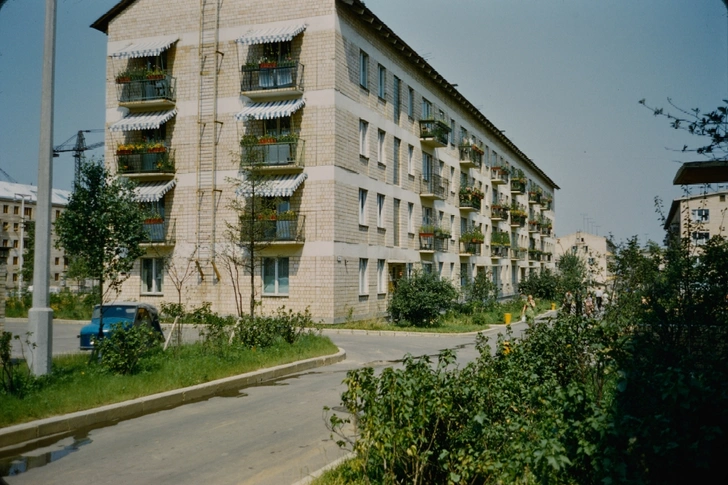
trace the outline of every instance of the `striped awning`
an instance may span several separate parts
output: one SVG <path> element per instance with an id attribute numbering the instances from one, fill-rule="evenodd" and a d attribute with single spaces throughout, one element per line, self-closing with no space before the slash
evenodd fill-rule
<path id="1" fill-rule="evenodd" d="M 153 56 L 157 56 L 167 49 L 178 40 L 178 36 L 168 36 L 154 39 L 149 41 L 135 42 L 111 54 L 112 58 L 127 59 Z"/>
<path id="2" fill-rule="evenodd" d="M 237 191 L 237 195 L 243 197 L 249 197 L 253 195 L 253 187 L 255 190 L 255 194 L 264 197 L 291 197 L 307 177 L 305 173 L 290 174 L 271 176 L 256 180 L 254 188 L 251 183 L 243 178 L 240 186 Z"/>
<path id="3" fill-rule="evenodd" d="M 291 41 L 296 36 L 305 30 L 307 26 L 303 24 L 301 25 L 291 25 L 283 27 L 278 27 L 266 29 L 250 30 L 236 40 L 237 42 L 244 45 L 250 45 L 267 43 Z"/>
<path id="4" fill-rule="evenodd" d="M 110 126 L 109 130 L 113 132 L 119 132 L 134 131 L 152 129 L 157 129 L 177 114 L 177 109 L 172 110 L 136 113 L 132 113 L 120 120 Z"/>
<path id="5" fill-rule="evenodd" d="M 157 202 L 176 185 L 176 180 L 169 180 L 171 181 L 149 182 L 143 182 L 138 184 L 135 188 L 135 197 L 138 202 L 148 203 L 151 202 Z"/>
<path id="6" fill-rule="evenodd" d="M 263 102 L 264 103 L 252 103 L 244 107 L 243 110 L 235 115 L 235 120 L 239 121 L 275 119 L 290 116 L 305 105 L 304 99 L 300 98 L 291 100 Z"/>

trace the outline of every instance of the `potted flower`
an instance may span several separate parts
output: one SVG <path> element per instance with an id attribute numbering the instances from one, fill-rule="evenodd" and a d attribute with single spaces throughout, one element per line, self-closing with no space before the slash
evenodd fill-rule
<path id="1" fill-rule="evenodd" d="M 428 224 L 424 224 L 420 227 L 419 234 L 422 237 L 433 236 L 435 232 L 435 226 L 436 225 L 427 223 Z"/>
<path id="2" fill-rule="evenodd" d="M 295 220 L 296 218 L 296 212 L 292 210 L 287 210 L 278 214 L 278 220 L 291 221 Z"/>
<path id="3" fill-rule="evenodd" d="M 133 145 L 129 144 L 119 144 L 117 145 L 116 154 L 119 155 L 128 155 L 133 153 L 133 149 L 134 149 Z"/>
<path id="4" fill-rule="evenodd" d="M 290 54 L 288 54 L 283 60 L 278 63 L 278 67 L 291 67 L 295 66 L 295 62 Z"/>
<path id="5" fill-rule="evenodd" d="M 144 221 L 145 224 L 159 224 L 164 222 L 163 217 L 157 212 L 152 212 Z"/>
<path id="6" fill-rule="evenodd" d="M 258 220 L 277 220 L 278 214 L 276 210 L 274 209 L 265 209 L 261 211 L 260 211 L 257 215 Z"/>
<path id="7" fill-rule="evenodd" d="M 266 56 L 262 56 L 258 61 L 259 68 L 264 69 L 269 69 L 277 67 L 277 62 L 274 60 L 270 59 Z"/>
<path id="8" fill-rule="evenodd" d="M 154 68 L 148 70 L 146 74 L 146 79 L 149 80 L 161 80 L 165 78 L 166 74 L 166 72 L 162 69 L 158 67 L 154 67 Z"/>
<path id="9" fill-rule="evenodd" d="M 261 136 L 258 140 L 258 144 L 273 144 L 277 142 L 277 141 L 276 137 L 269 135 L 264 135 L 266 136 Z"/>
<path id="10" fill-rule="evenodd" d="M 434 236 L 439 239 L 449 239 L 451 236 L 450 231 L 447 230 L 443 228 L 437 227 L 434 231 Z"/>
<path id="11" fill-rule="evenodd" d="M 461 241 L 465 243 L 480 244 L 484 243 L 484 239 L 485 237 L 481 230 L 474 227 L 467 230 L 461 234 Z"/>

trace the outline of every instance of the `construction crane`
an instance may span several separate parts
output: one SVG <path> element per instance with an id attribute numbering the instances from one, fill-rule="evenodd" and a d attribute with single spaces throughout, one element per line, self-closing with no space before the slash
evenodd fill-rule
<path id="1" fill-rule="evenodd" d="M 1 168 L 0 169 L 0 173 L 1 173 L 6 177 L 9 182 L 14 183 L 19 183 L 14 178 L 9 175 L 6 171 Z"/>
<path id="2" fill-rule="evenodd" d="M 80 178 L 81 160 L 84 151 L 94 149 L 103 146 L 106 142 L 98 142 L 90 145 L 86 145 L 84 133 L 99 133 L 105 131 L 101 129 L 96 129 L 92 130 L 79 130 L 76 135 L 73 136 L 60 145 L 53 148 L 53 157 L 58 157 L 61 152 L 73 152 L 73 156 L 75 160 L 74 175 L 74 186 L 79 182 Z"/>

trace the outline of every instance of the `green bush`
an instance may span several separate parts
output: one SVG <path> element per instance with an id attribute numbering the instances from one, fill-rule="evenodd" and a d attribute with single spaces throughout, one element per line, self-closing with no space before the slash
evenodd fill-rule
<path id="1" fill-rule="evenodd" d="M 139 371 L 143 360 L 161 350 L 162 336 L 153 328 L 143 325 L 138 325 L 125 328 L 120 324 L 114 324 L 111 335 L 101 340 L 98 345 L 101 365 L 115 373 L 124 375 L 133 374 Z"/>
<path id="2" fill-rule="evenodd" d="M 523 280 L 519 283 L 518 288 L 519 293 L 523 295 L 532 295 L 538 299 L 558 300 L 559 285 L 559 275 L 546 268 L 540 272 L 530 274 Z"/>
<path id="3" fill-rule="evenodd" d="M 433 327 L 439 325 L 441 314 L 450 309 L 455 303 L 458 293 L 454 286 L 449 280 L 441 279 L 433 273 L 414 272 L 410 277 L 399 280 L 388 305 L 388 312 L 395 324 L 402 325 L 410 324 L 417 327 Z"/>

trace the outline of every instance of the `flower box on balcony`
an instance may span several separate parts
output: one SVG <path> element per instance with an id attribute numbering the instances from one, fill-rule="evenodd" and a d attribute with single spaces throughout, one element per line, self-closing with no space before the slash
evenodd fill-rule
<path id="1" fill-rule="evenodd" d="M 159 224 L 164 222 L 163 218 L 159 217 L 153 217 L 145 219 L 144 223 L 147 224 Z"/>
<path id="2" fill-rule="evenodd" d="M 117 84 L 121 84 L 130 83 L 131 81 L 131 77 L 126 75 L 116 76 L 116 82 Z"/>
<path id="3" fill-rule="evenodd" d="M 277 141 L 275 137 L 263 137 L 258 140 L 258 144 L 272 144 L 277 142 L 275 141 Z"/>
<path id="4" fill-rule="evenodd" d="M 277 62 L 263 62 L 259 63 L 259 68 L 264 69 L 269 69 L 276 68 L 277 66 Z"/>

